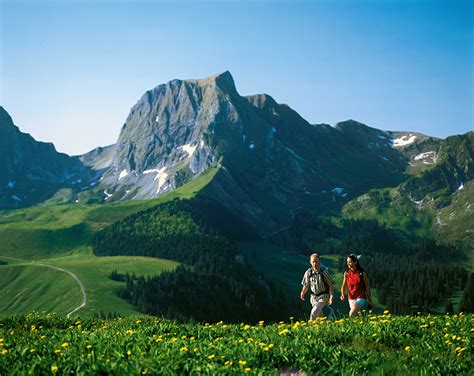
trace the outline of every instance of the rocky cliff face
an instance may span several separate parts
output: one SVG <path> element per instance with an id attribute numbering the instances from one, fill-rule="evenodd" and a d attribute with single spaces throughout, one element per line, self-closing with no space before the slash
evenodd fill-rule
<path id="1" fill-rule="evenodd" d="M 87 171 L 77 159 L 56 151 L 52 143 L 39 142 L 29 135 L 21 132 L 14 124 L 6 110 L 0 105 L 0 208 L 13 208 L 31 205 L 46 199 L 53 195 L 61 187 L 78 185 L 82 182 L 82 178 Z"/>
<path id="2" fill-rule="evenodd" d="M 413 133 L 381 131 L 352 120 L 341 122 L 333 126 L 309 123 L 287 105 L 279 104 L 269 95 L 262 94 L 245 97 L 240 96 L 229 71 L 215 76 L 198 80 L 174 80 L 146 92 L 132 108 L 122 128 L 116 144 L 103 148 L 98 148 L 78 158 L 58 157 L 52 145 L 41 147 L 50 150 L 43 159 L 55 158 L 47 163 L 51 170 L 31 166 L 28 170 L 52 175 L 47 181 L 54 186 L 69 187 L 56 196 L 56 202 L 100 202 L 157 197 L 184 184 L 216 165 L 219 171 L 203 193 L 215 199 L 265 233 L 289 223 L 295 212 L 301 208 L 324 212 L 372 188 L 397 185 L 404 180 L 412 165 L 428 165 L 437 141 L 429 137 Z M 3 179 L 8 183 L 13 171 L 22 175 L 21 163 L 16 163 L 14 168 L 8 167 L 2 170 Z M 16 142 L 17 148 L 30 157 L 29 146 Z M 2 158 L 17 155 L 13 150 L 8 149 Z M 72 174 L 76 174 L 75 187 L 71 178 Z M 8 126 L 10 133 L 20 132 Z M 77 178 L 80 169 L 82 178 Z"/>
<path id="3" fill-rule="evenodd" d="M 243 97 L 238 94 L 232 77 L 228 71 L 202 80 L 174 80 L 146 92 L 132 109 L 122 129 L 114 151 L 109 157 L 110 165 L 103 175 L 99 188 L 105 201 L 155 197 L 172 190 L 219 163 L 220 169 L 213 182 L 206 188 L 208 194 L 259 227 L 273 228 L 290 220 L 294 211 L 301 207 L 323 208 L 339 200 L 346 200 L 372 188 L 389 184 L 397 184 L 404 179 L 408 158 L 392 143 L 396 135 L 375 129 L 354 121 L 341 122 L 335 126 L 310 124 L 288 106 L 279 104 L 266 94 Z"/>

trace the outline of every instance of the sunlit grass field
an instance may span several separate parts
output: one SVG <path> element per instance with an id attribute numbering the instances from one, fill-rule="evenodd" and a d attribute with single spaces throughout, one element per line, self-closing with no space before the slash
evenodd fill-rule
<path id="1" fill-rule="evenodd" d="M 163 271 L 174 269 L 179 264 L 173 261 L 147 257 L 126 256 L 102 257 L 93 256 L 89 241 L 94 232 L 127 216 L 177 198 L 188 199 L 192 197 L 210 182 L 219 168 L 214 168 L 179 188 L 157 199 L 126 201 L 116 203 L 87 205 L 83 204 L 51 205 L 43 205 L 10 211 L 0 211 L 0 260 L 8 263 L 0 266 L 0 313 L 5 314 L 30 312 L 36 310 L 66 314 L 82 303 L 80 286 L 69 274 L 55 269 L 60 268 L 74 273 L 84 285 L 87 297 L 87 304 L 74 314 L 84 316 L 95 316 L 102 313 L 126 315 L 138 314 L 137 309 L 119 297 L 116 292 L 126 284 L 109 279 L 112 270 L 117 270 L 120 274 L 134 273 L 138 276 L 150 276 L 159 274 Z"/>
<path id="2" fill-rule="evenodd" d="M 368 315 L 331 321 L 320 319 L 310 322 L 289 320 L 285 322 L 268 324 L 263 322 L 254 325 L 244 324 L 181 324 L 160 318 L 140 317 L 114 320 L 68 319 L 55 315 L 33 313 L 21 316 L 4 317 L 0 319 L 0 374 L 158 374 L 169 375 L 192 374 L 267 374 L 287 373 L 332 375 L 337 374 L 397 374 L 455 375 L 472 374 L 472 346 L 474 317 L 470 315 L 398 317 L 390 315 L 387 311 L 380 315 Z"/>

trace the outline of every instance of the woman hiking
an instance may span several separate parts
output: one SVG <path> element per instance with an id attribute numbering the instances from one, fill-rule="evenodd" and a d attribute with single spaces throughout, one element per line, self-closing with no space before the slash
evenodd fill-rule
<path id="1" fill-rule="evenodd" d="M 350 308 L 349 316 L 355 315 L 362 309 L 372 306 L 372 296 L 368 280 L 367 272 L 360 266 L 359 261 L 356 255 L 352 254 L 346 258 L 348 268 L 344 273 L 344 277 L 341 289 L 341 294 L 340 298 L 343 302 L 345 299 L 345 292 L 347 286 L 348 293 L 348 297 Z"/>

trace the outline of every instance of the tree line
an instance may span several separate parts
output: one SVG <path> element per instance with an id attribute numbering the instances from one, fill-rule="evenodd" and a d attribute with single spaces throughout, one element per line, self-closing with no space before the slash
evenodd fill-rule
<path id="1" fill-rule="evenodd" d="M 441 244 L 432 239 L 412 236 L 389 229 L 374 220 L 337 219 L 325 217 L 316 217 L 307 212 L 301 212 L 296 217 L 287 239 L 297 250 L 306 253 L 308 249 L 316 249 L 323 254 L 337 254 L 341 256 L 339 270 L 346 270 L 346 256 L 350 254 L 362 255 L 361 262 L 369 273 L 371 286 L 377 289 L 378 300 L 394 313 L 407 314 L 415 312 L 431 312 L 455 292 L 463 292 L 460 310 L 467 312 L 474 312 L 473 301 L 472 277 L 460 263 L 467 260 L 465 253 L 456 246 Z"/>
<path id="2" fill-rule="evenodd" d="M 111 278 L 125 280 L 126 285 L 120 295 L 143 312 L 179 320 L 211 321 L 238 321 L 279 320 L 288 318 L 289 312 L 284 294 L 252 268 L 239 253 L 231 239 L 247 239 L 255 235 L 246 224 L 238 220 L 218 204 L 201 199 L 176 200 L 136 214 L 117 222 L 95 234 L 91 241 L 95 255 L 141 255 L 175 260 L 184 264 L 173 271 L 146 278 L 127 275 L 123 276 L 113 270 Z"/>

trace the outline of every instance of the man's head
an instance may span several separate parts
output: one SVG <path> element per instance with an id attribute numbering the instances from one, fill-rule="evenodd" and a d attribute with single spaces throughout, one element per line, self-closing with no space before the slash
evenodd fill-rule
<path id="1" fill-rule="evenodd" d="M 319 255 L 316 253 L 312 253 L 310 257 L 310 263 L 313 269 L 313 270 L 317 271 L 319 267 L 320 261 Z"/>

